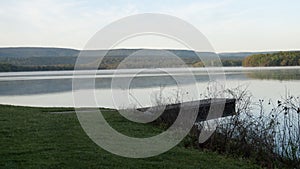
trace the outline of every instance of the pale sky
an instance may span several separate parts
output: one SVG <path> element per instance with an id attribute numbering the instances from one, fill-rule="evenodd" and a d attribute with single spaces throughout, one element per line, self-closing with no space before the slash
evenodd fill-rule
<path id="1" fill-rule="evenodd" d="M 126 16 L 142 13 L 159 13 L 172 15 L 178 17 L 187 21 L 199 29 L 209 40 L 217 52 L 232 51 L 255 51 L 278 50 L 300 50 L 300 0 L 253 0 L 249 1 L 239 0 L 181 0 L 167 0 L 163 1 L 143 0 L 135 1 L 131 0 L 117 0 L 113 1 L 105 0 L 77 0 L 10 0 L 10 1 L 0 1 L 0 47 L 34 46 L 53 47 L 65 47 L 78 49 L 82 49 L 88 40 L 99 30 L 106 25 L 116 20 Z M 130 47 L 143 47 L 155 48 L 151 41 L 141 45 L 140 41 L 136 46 L 131 43 Z M 159 45 L 170 47 L 162 41 Z"/>

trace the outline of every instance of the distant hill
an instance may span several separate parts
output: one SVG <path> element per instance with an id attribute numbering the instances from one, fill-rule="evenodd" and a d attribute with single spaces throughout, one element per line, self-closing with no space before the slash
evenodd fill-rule
<path id="1" fill-rule="evenodd" d="M 79 50 L 63 48 L 51 48 L 29 47 L 15 47 L 13 48 L 0 48 L 0 71 L 20 71 L 55 70 L 71 70 L 73 69 L 77 58 L 80 53 Z M 181 58 L 185 65 L 193 67 L 202 67 L 204 65 L 197 55 L 204 56 L 214 54 L 207 52 L 196 52 L 189 50 L 175 50 L 171 49 L 163 50 L 149 49 L 115 49 L 109 51 L 99 66 L 99 69 L 115 69 L 127 56 L 132 55 L 138 56 L 135 60 L 125 66 L 127 68 L 137 68 L 160 67 L 178 67 L 182 66 L 174 57 L 170 57 L 169 52 Z M 236 53 L 219 53 L 223 66 L 242 66 L 242 62 L 247 56 L 262 54 L 271 54 L 275 52 L 238 52 Z M 91 50 L 89 51 L 83 51 L 92 56 L 97 56 L 97 54 L 107 52 L 106 50 Z M 93 64 L 92 63 L 88 63 L 84 64 L 85 69 Z"/>
<path id="2" fill-rule="evenodd" d="M 0 48 L 0 58 L 7 57 L 13 57 L 17 58 L 26 57 L 76 57 L 78 56 L 80 52 L 79 50 L 64 48 L 56 48 L 36 47 L 13 47 L 9 48 Z M 273 52 L 239 52 L 235 53 L 219 53 L 220 58 L 242 58 L 255 54 L 260 54 L 271 53 Z M 114 49 L 109 52 L 109 56 L 127 56 L 141 49 Z M 197 57 L 194 51 L 188 50 L 176 50 L 168 49 L 166 50 L 172 52 L 175 54 L 181 57 Z M 149 52 L 156 51 L 158 51 L 154 49 L 142 49 Z M 105 50 L 100 50 L 96 52 L 105 52 Z"/>
<path id="3" fill-rule="evenodd" d="M 74 57 L 78 56 L 78 55 L 80 51 L 72 49 L 60 48 L 49 48 L 31 47 L 18 47 L 14 48 L 0 48 L 0 57 L 14 57 L 18 58 L 23 57 L 63 57 L 67 56 Z"/>
<path id="4" fill-rule="evenodd" d="M 269 51 L 265 52 L 239 52 L 233 53 L 235 52 L 228 53 L 224 52 L 226 53 L 219 53 L 219 57 L 222 58 L 240 58 L 244 59 L 245 57 L 250 56 L 256 54 L 261 54 L 276 53 L 273 51 Z"/>

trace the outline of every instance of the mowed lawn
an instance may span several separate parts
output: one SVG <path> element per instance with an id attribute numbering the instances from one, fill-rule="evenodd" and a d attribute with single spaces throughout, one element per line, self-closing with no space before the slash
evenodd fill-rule
<path id="1" fill-rule="evenodd" d="M 78 121 L 75 113 L 59 114 L 54 114 L 50 112 L 72 111 L 72 109 L 64 108 L 40 108 L 20 107 L 0 105 L 0 168 L 14 169 L 15 168 L 51 168 L 55 169 L 62 168 L 97 168 L 101 169 L 110 168 L 136 168 L 140 169 L 151 168 L 169 168 L 174 169 L 179 168 L 183 168 L 217 169 L 222 168 L 226 169 L 255 168 L 259 167 L 243 159 L 230 158 L 213 152 L 205 152 L 191 148 L 186 148 L 180 144 L 169 151 L 156 157 L 141 159 L 136 159 L 126 158 L 114 155 L 104 150 L 95 144 L 85 133 L 82 129 Z M 139 137 L 146 137 L 157 134 L 163 130 L 158 127 L 149 124 L 141 124 L 130 122 L 119 115 L 116 111 L 103 109 L 104 114 L 108 122 L 118 131 L 130 136 Z"/>

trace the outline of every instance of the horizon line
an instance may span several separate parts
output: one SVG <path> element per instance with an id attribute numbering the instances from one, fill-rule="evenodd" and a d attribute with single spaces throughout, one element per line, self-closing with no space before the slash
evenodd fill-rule
<path id="1" fill-rule="evenodd" d="M 296 51 L 300 51 L 300 49 L 269 49 L 271 50 L 266 49 L 264 50 L 245 50 L 229 51 L 231 50 L 225 51 L 216 51 L 214 52 L 219 54 L 222 53 L 245 53 L 250 52 L 248 53 L 261 52 L 281 52 Z M 40 46 L 36 45 L 38 46 L 0 46 L 0 49 L 7 48 L 49 48 L 64 49 L 68 49 L 81 51 L 82 49 L 77 48 L 73 47 L 52 46 Z M 142 49 L 159 50 L 180 50 L 193 51 L 195 50 L 184 48 L 163 48 L 139 47 L 134 48 L 130 47 L 122 47 L 118 48 L 115 48 L 110 50 L 121 49 Z M 109 50 L 107 49 L 88 49 L 91 50 Z M 198 52 L 200 51 L 196 51 L 194 52 Z"/>

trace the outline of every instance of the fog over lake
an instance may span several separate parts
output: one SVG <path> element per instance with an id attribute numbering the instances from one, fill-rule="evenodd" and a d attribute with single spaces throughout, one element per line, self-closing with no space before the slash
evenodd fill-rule
<path id="1" fill-rule="evenodd" d="M 82 79 L 83 83 L 87 79 L 95 78 L 95 97 L 98 107 L 116 108 L 141 107 L 154 105 L 157 98 L 161 93 L 166 98 L 173 99 L 178 92 L 182 95 L 181 101 L 185 101 L 194 100 L 203 98 L 204 94 L 200 95 L 192 90 L 193 85 L 197 86 L 199 93 L 205 93 L 207 86 L 211 84 L 209 77 L 205 68 L 191 68 L 188 70 L 181 68 L 169 68 L 167 73 L 153 69 L 144 70 L 140 69 L 126 70 L 98 70 L 95 76 L 92 71 L 80 71 L 81 75 L 76 77 Z M 60 107 L 73 107 L 72 83 L 73 71 L 47 71 L 43 72 L 18 72 L 0 73 L 0 104 L 47 107 L 51 106 Z M 300 96 L 300 67 L 274 67 L 254 68 L 228 67 L 224 69 L 226 79 L 225 88 L 232 88 L 242 86 L 248 89 L 253 95 L 254 101 L 260 99 L 276 101 L 289 93 L 295 96 Z M 197 84 L 191 84 L 191 81 L 184 81 L 180 87 L 180 91 L 175 82 L 174 77 L 185 79 L 188 75 L 187 71 L 192 71 Z M 89 90 L 93 90 L 94 85 L 86 84 L 82 89 L 73 92 L 83 92 Z M 132 79 L 129 88 L 124 87 L 122 83 Z M 115 83 L 111 86 L 112 78 Z M 95 106 L 86 104 L 86 106 Z M 114 98 L 111 97 L 114 93 Z"/>

